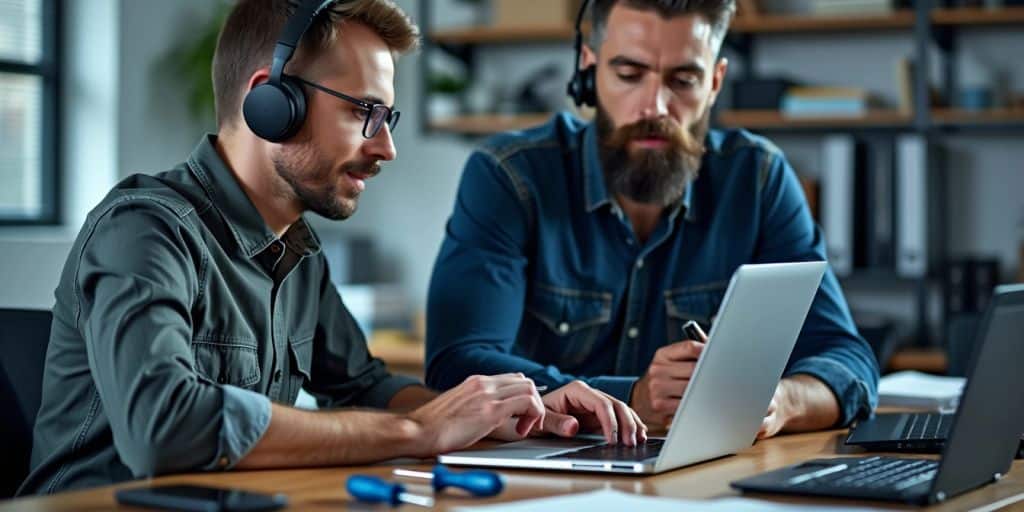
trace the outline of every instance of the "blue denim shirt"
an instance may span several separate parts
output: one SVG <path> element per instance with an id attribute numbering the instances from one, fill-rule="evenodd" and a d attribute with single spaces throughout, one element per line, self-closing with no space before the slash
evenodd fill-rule
<path id="1" fill-rule="evenodd" d="M 645 372 L 658 348 L 685 338 L 681 325 L 691 318 L 710 328 L 732 274 L 741 264 L 825 260 L 825 242 L 810 213 L 796 175 L 779 150 L 767 140 L 741 130 L 709 131 L 700 174 L 677 205 L 669 209 L 645 243 L 638 242 L 629 222 L 605 187 L 598 152 L 596 127 L 561 113 L 541 127 L 494 136 L 469 157 L 430 284 L 427 323 L 427 384 L 442 389 L 452 388 L 469 375 L 519 372 L 552 389 L 578 379 L 627 402 L 635 380 Z M 784 374 L 809 374 L 821 380 L 833 391 L 841 407 L 841 425 L 870 414 L 877 402 L 878 366 L 870 348 L 858 334 L 834 273 L 827 271 Z"/>

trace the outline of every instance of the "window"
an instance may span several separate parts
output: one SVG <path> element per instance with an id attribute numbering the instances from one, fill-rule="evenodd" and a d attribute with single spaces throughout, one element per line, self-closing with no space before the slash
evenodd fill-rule
<path id="1" fill-rule="evenodd" d="M 59 106 L 58 59 L 60 23 L 57 0 L 0 0 L 0 224 L 55 224 L 59 222 L 59 184 L 57 167 L 59 163 L 58 110 Z"/>

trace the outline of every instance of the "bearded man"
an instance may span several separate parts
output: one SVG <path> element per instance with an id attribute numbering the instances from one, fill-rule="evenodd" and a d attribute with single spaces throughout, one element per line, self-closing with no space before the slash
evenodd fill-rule
<path id="1" fill-rule="evenodd" d="M 591 36 L 585 48 L 578 40 L 581 72 L 569 88 L 578 103 L 594 102 L 596 117 L 590 124 L 560 113 L 544 126 L 492 137 L 468 159 L 433 274 L 428 303 L 428 384 L 441 389 L 453 386 L 472 373 L 521 372 L 537 383 L 554 387 L 576 379 L 629 404 L 647 425 L 667 425 L 676 411 L 705 342 L 686 338 L 683 325 L 692 319 L 709 329 L 733 272 L 742 264 L 825 260 L 825 242 L 810 213 L 797 178 L 782 153 L 767 140 L 743 130 L 709 130 L 709 113 L 722 87 L 729 63 L 718 55 L 736 7 L 733 0 L 597 0 L 591 11 Z M 839 426 L 870 414 L 877 401 L 878 366 L 870 349 L 857 332 L 835 275 L 830 270 L 823 279 L 758 437 Z M 592 100 L 581 99 L 588 87 Z"/>

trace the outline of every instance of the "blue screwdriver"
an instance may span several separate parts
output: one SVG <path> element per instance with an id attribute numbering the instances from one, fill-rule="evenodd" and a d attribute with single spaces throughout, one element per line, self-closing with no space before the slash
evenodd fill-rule
<path id="1" fill-rule="evenodd" d="M 404 503 L 431 508 L 434 504 L 434 498 L 408 493 L 403 485 L 387 481 L 378 477 L 366 475 L 353 475 L 346 481 L 346 488 L 349 494 L 361 502 L 372 503 L 386 503 L 392 506 L 397 506 Z"/>
<path id="2" fill-rule="evenodd" d="M 432 472 L 415 471 L 402 469 L 396 469 L 392 472 L 395 476 L 430 480 L 435 492 L 440 492 L 446 488 L 451 487 L 462 489 L 477 497 L 490 497 L 501 493 L 504 487 L 504 482 L 500 475 L 491 471 L 475 470 L 460 472 L 453 472 L 444 466 L 439 464 L 434 467 Z"/>

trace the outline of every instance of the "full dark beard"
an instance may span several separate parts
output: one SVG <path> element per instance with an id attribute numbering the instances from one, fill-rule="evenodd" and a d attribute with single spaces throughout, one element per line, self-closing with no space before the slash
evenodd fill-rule
<path id="1" fill-rule="evenodd" d="M 605 183 L 610 193 L 619 194 L 639 203 L 667 206 L 681 199 L 687 185 L 698 176 L 704 151 L 704 141 L 709 125 L 709 109 L 686 130 L 668 118 L 645 119 L 616 129 L 604 108 L 598 104 L 596 118 L 600 153 Z M 630 145 L 633 140 L 653 136 L 663 138 L 668 146 L 662 149 L 631 149 Z"/>
<path id="2" fill-rule="evenodd" d="M 283 149 L 274 155 L 273 162 L 276 172 L 289 186 L 293 194 L 300 202 L 305 210 L 311 211 L 330 220 L 345 220 L 356 212 L 359 192 L 353 191 L 350 197 L 340 198 L 338 192 L 338 178 L 341 174 L 352 172 L 368 176 L 374 176 L 380 172 L 380 164 L 376 162 L 357 161 L 344 163 L 338 173 L 332 172 L 334 168 L 332 164 L 318 159 L 314 150 L 308 144 Z"/>

